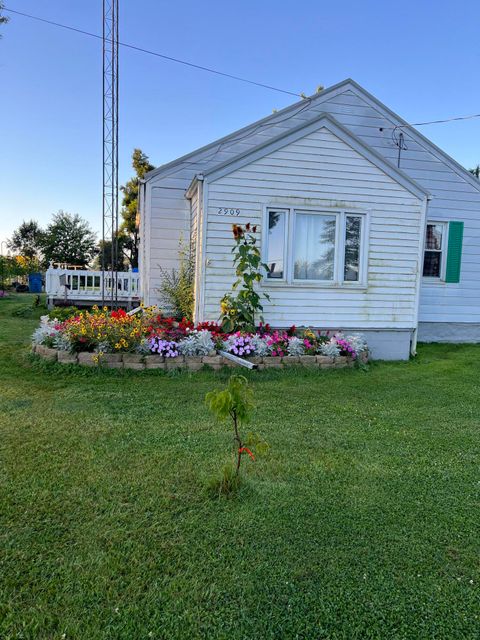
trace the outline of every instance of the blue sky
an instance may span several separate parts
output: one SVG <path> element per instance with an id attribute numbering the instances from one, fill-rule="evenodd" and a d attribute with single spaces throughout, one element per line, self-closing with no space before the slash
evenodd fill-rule
<path id="1" fill-rule="evenodd" d="M 268 0 L 214 1 L 205 2 L 145 0 L 141 3 L 121 0 L 120 34 L 122 41 L 287 89 L 312 94 L 320 83 L 326 87 L 350 76 L 410 122 L 480 113 L 480 85 L 477 80 L 480 61 L 480 4 L 474 0 L 390 3 L 373 0 L 336 2 Z M 12 15 L 10 23 L 1 29 L 0 52 L 1 99 L 0 174 L 0 239 L 7 238 L 23 219 L 35 218 L 43 224 L 60 208 L 86 217 L 97 231 L 101 228 L 102 146 L 101 134 L 102 76 L 101 41 Z M 131 175 L 130 156 L 134 147 L 141 147 L 157 166 L 292 103 L 295 98 L 181 66 L 133 51 L 121 49 L 120 179 L 122 183 Z M 48 0 L 42 3 L 31 0 L 10 0 L 6 6 L 101 34 L 101 0 Z M 421 131 L 468 168 L 480 162 L 480 119 L 470 121 L 422 127 Z"/>

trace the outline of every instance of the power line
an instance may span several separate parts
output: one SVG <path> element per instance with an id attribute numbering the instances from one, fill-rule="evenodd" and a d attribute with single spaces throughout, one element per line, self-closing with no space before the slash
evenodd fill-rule
<path id="1" fill-rule="evenodd" d="M 163 54 L 134 45 L 123 42 L 119 42 L 120 46 L 180 64 L 200 70 L 249 84 L 301 98 L 305 97 L 298 92 L 294 92 L 263 83 L 258 82 L 245 78 L 200 65 Z M 8 8 L 2 10 L 31 19 L 68 30 L 102 40 L 102 36 L 91 32 L 43 18 Z"/>
<path id="2" fill-rule="evenodd" d="M 476 118 L 480 118 L 480 114 L 471 114 L 473 115 L 460 116 L 443 119 L 414 123 L 408 123 L 401 125 L 397 125 L 392 128 L 397 129 L 406 127 L 415 126 L 421 126 L 435 124 L 452 122 L 453 121 L 459 121 L 472 119 Z M 384 130 L 388 127 L 383 127 Z"/>
<path id="3" fill-rule="evenodd" d="M 291 91 L 224 72 L 208 67 L 200 65 L 180 59 L 124 42 L 119 42 L 120 46 L 193 68 L 263 88 L 305 99 L 305 95 L 301 93 Z M 102 36 L 97 34 L 68 25 L 23 12 L 4 7 L 2 10 L 54 26 L 102 40 Z M 391 127 L 382 127 L 382 129 L 398 129 L 413 126 L 421 126 L 480 118 L 480 114 L 471 114 L 473 115 L 459 116 L 443 119 L 413 123 L 406 123 L 402 125 L 395 125 Z"/>

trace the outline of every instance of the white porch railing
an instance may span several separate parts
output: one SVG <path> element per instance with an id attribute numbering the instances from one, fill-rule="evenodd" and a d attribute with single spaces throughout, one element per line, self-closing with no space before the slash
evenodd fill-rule
<path id="1" fill-rule="evenodd" d="M 104 290 L 102 290 L 102 271 L 95 271 L 60 267 L 55 267 L 51 264 L 46 273 L 45 289 L 48 303 L 53 303 L 54 300 L 62 300 L 73 303 L 80 300 L 89 301 L 93 303 L 98 303 L 102 301 L 102 295 L 107 301 L 112 299 L 112 288 L 115 293 L 115 284 L 109 272 L 105 272 L 104 279 Z M 116 280 L 116 299 L 121 302 L 131 302 L 140 300 L 140 274 L 131 270 L 124 272 L 118 272 Z"/>

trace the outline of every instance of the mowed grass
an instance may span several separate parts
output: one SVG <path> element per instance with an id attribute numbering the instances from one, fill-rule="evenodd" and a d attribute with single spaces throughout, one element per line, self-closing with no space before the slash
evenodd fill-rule
<path id="1" fill-rule="evenodd" d="M 0 587 L 0 639 L 14 639 L 273 639 L 475 639 L 480 637 L 480 525 L 479 346 L 421 346 L 418 359 L 407 363 L 376 363 L 366 372 L 355 370 L 321 371 L 296 370 L 248 373 L 258 403 L 253 426 L 271 445 L 269 456 L 254 462 L 244 459 L 245 482 L 237 498 L 212 500 L 205 489 L 207 482 L 231 458 L 231 432 L 208 414 L 203 402 L 205 393 L 226 380 L 229 372 L 165 375 L 160 372 L 95 371 L 38 363 L 28 355 L 29 336 L 37 319 L 12 317 L 11 310 L 32 300 L 26 295 L 0 301 L 1 466 Z"/>

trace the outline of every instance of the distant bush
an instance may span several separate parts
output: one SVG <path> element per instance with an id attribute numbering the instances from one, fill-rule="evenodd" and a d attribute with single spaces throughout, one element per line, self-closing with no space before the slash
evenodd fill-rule
<path id="1" fill-rule="evenodd" d="M 49 319 L 53 320 L 55 319 L 62 322 L 78 314 L 79 312 L 78 308 L 74 306 L 70 306 L 68 307 L 55 307 L 48 313 Z"/>
<path id="2" fill-rule="evenodd" d="M 10 313 L 14 317 L 26 317 L 24 318 L 31 317 L 34 313 L 34 307 L 30 305 L 23 305 L 21 306 L 16 308 Z"/>

